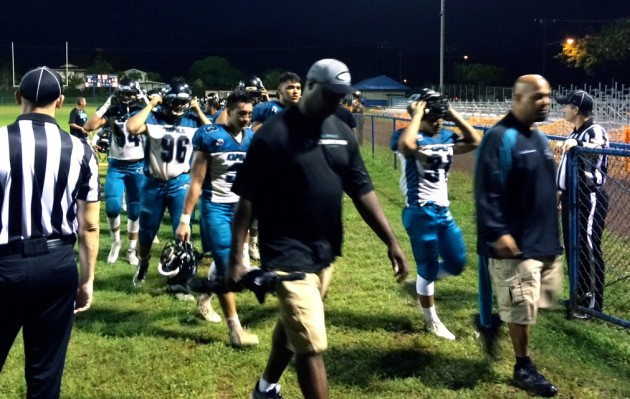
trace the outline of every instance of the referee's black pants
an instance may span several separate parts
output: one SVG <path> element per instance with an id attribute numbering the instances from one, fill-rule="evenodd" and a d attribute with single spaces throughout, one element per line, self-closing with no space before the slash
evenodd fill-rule
<path id="1" fill-rule="evenodd" d="M 601 246 L 604 227 L 609 205 L 609 196 L 603 186 L 593 188 L 580 188 L 578 195 L 577 213 L 579 230 L 578 235 L 578 269 L 576 293 L 578 305 L 591 308 L 597 311 L 602 311 L 604 300 L 605 274 L 605 264 Z M 563 238 L 568 263 L 574 255 L 569 250 L 569 207 L 568 194 L 564 193 L 562 197 L 562 216 Z"/>
<path id="2" fill-rule="evenodd" d="M 27 398 L 59 398 L 66 353 L 74 318 L 74 306 L 78 284 L 78 273 L 76 260 L 72 244 L 48 249 L 49 253 L 29 257 L 19 253 L 0 257 L 0 371 L 4 365 L 10 349 L 20 329 L 23 329 L 25 364 L 25 375 L 27 387 Z"/>

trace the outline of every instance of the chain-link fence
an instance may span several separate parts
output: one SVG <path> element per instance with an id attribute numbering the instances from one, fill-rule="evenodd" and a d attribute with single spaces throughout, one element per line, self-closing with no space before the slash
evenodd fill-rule
<path id="1" fill-rule="evenodd" d="M 619 144 L 618 148 L 602 149 L 575 147 L 567 154 L 567 189 L 562 204 L 568 208 L 562 212 L 563 226 L 563 233 L 569 270 L 570 299 L 567 304 L 574 315 L 586 314 L 607 320 L 630 329 L 630 221 L 627 216 L 630 205 L 630 151 Z"/>
<path id="2" fill-rule="evenodd" d="M 561 213 L 564 217 L 563 241 L 567 252 L 567 261 L 569 265 L 569 298 L 567 308 L 571 315 L 585 314 L 611 322 L 630 329 L 630 219 L 626 216 L 630 211 L 630 146 L 619 142 L 623 137 L 623 127 L 608 132 L 612 141 L 609 149 L 591 149 L 583 147 L 574 147 L 567 158 L 567 181 L 569 185 L 566 197 L 562 199 L 566 205 Z M 365 146 L 371 146 L 373 153 L 376 147 L 389 147 L 392 132 L 409 124 L 408 115 L 367 113 L 356 115 L 358 140 Z M 561 145 L 572 128 L 567 122 L 558 120 L 546 124 L 540 127 L 548 136 L 555 160 L 559 163 L 562 155 Z M 581 185 L 578 176 L 600 172 L 603 180 L 600 187 Z M 473 172 L 474 156 L 469 153 L 456 158 L 456 163 L 461 162 L 458 169 L 469 173 Z M 477 118 L 467 119 L 478 130 L 485 131 L 500 118 Z M 597 167 L 599 157 L 605 155 L 608 160 L 607 171 Z M 396 157 L 392 154 L 392 165 L 397 168 Z"/>

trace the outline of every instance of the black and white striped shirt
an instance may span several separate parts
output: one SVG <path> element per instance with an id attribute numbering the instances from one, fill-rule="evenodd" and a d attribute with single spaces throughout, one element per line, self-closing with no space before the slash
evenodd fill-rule
<path id="1" fill-rule="evenodd" d="M 13 124 L 0 128 L 0 246 L 15 241 L 34 238 L 67 236 L 77 233 L 78 225 L 76 216 L 78 200 L 93 202 L 100 200 L 100 190 L 97 158 L 87 144 L 61 130 L 53 117 L 39 113 L 23 114 Z"/>
<path id="2" fill-rule="evenodd" d="M 588 162 L 584 163 L 580 169 L 581 177 L 588 187 L 596 187 L 605 184 L 608 167 L 608 157 L 605 155 L 599 155 Z M 605 129 L 599 125 L 593 122 L 593 119 L 588 119 L 579 129 L 575 129 L 566 139 L 574 139 L 586 143 L 593 143 L 606 149 L 609 145 L 609 138 Z M 557 188 L 563 190 L 567 190 L 566 173 L 567 152 L 563 152 L 558 169 L 556 179 Z"/>

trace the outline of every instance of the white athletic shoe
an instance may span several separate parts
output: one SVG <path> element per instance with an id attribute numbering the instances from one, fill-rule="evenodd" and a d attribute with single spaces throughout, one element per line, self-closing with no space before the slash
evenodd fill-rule
<path id="1" fill-rule="evenodd" d="M 107 258 L 107 262 L 108 264 L 112 264 L 116 262 L 117 258 L 118 258 L 120 249 L 121 249 L 122 243 L 121 241 L 112 241 L 110 252 Z"/>
<path id="2" fill-rule="evenodd" d="M 430 321 L 432 322 L 426 321 L 425 324 L 425 329 L 436 336 L 442 338 L 449 340 L 455 340 L 456 338 L 446 327 L 442 322 L 438 320 L 439 321 Z"/>
<path id="3" fill-rule="evenodd" d="M 260 259 L 260 255 L 258 241 L 258 236 L 252 237 L 251 235 L 249 238 L 249 257 L 254 261 L 259 261 Z"/>
<path id="4" fill-rule="evenodd" d="M 199 312 L 207 322 L 217 323 L 221 322 L 221 318 L 219 314 L 213 309 L 211 303 L 212 295 L 202 294 L 199 298 L 197 304 L 197 308 Z"/>
<path id="5" fill-rule="evenodd" d="M 174 296 L 177 300 L 184 301 L 194 301 L 195 299 L 193 295 L 189 293 L 184 293 L 178 292 L 180 293 L 176 293 Z"/>
<path id="6" fill-rule="evenodd" d="M 137 256 L 136 250 L 132 248 L 129 248 L 127 251 L 127 259 L 130 265 L 135 266 L 136 266 L 139 264 L 139 260 Z"/>
<path id="7" fill-rule="evenodd" d="M 237 330 L 230 330 L 229 335 L 229 341 L 230 345 L 237 348 L 241 348 L 250 346 L 254 346 L 259 344 L 259 340 L 257 335 L 250 333 L 246 330 L 241 328 Z"/>

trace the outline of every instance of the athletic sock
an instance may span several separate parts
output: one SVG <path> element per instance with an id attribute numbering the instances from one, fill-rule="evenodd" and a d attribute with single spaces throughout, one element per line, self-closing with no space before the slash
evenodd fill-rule
<path id="1" fill-rule="evenodd" d="M 232 318 L 229 318 L 226 320 L 230 331 L 238 331 L 242 329 L 242 328 L 238 315 L 236 315 Z"/>
<path id="2" fill-rule="evenodd" d="M 261 377 L 258 383 L 258 388 L 259 392 L 267 392 L 272 390 L 279 384 L 275 383 L 271 383 L 267 381 L 262 377 Z"/>
<path id="3" fill-rule="evenodd" d="M 137 241 L 136 239 L 132 240 L 129 240 L 129 249 L 134 249 L 134 250 L 136 249 Z"/>
<path id="4" fill-rule="evenodd" d="M 439 317 L 437 315 L 435 305 L 431 306 L 432 307 L 426 308 L 422 307 L 422 308 L 426 322 L 437 321 L 435 322 L 440 321 Z"/>
<path id="5" fill-rule="evenodd" d="M 108 218 L 108 224 L 109 224 L 112 241 L 120 241 L 120 216 L 118 216 L 114 218 Z"/>

